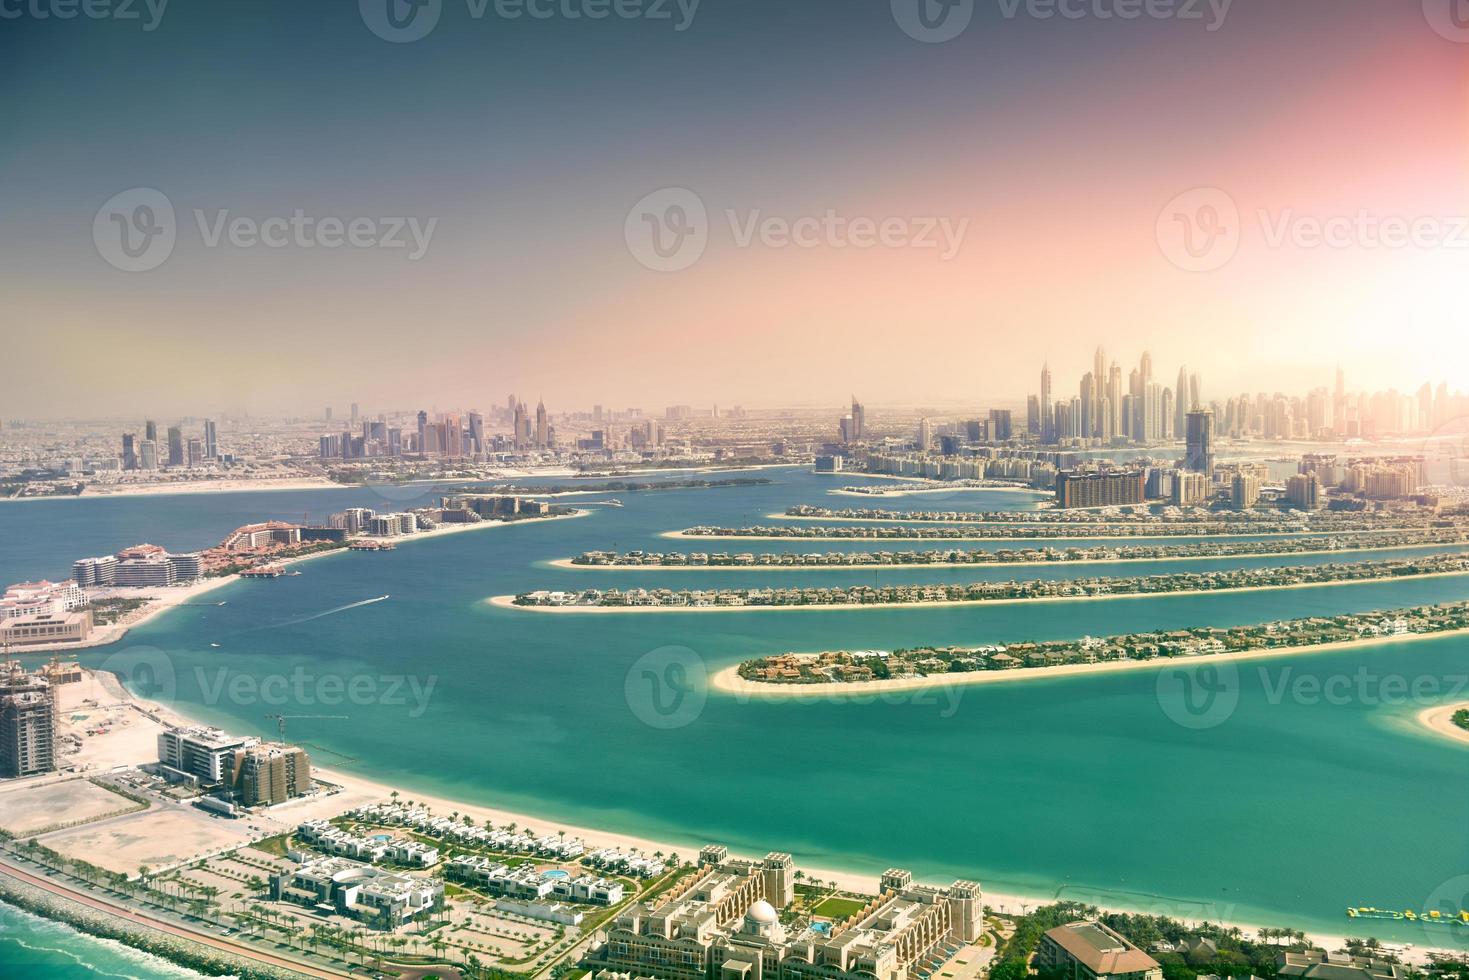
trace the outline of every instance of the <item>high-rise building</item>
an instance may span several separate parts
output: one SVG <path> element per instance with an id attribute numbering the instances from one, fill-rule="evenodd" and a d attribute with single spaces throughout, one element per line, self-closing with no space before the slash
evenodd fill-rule
<path id="1" fill-rule="evenodd" d="M 121 454 L 122 466 L 123 470 L 134 470 L 139 466 L 135 446 L 135 433 L 125 433 L 122 437 L 122 450 Z"/>
<path id="2" fill-rule="evenodd" d="M 428 413 L 421 409 L 417 414 L 417 450 L 421 455 L 427 451 L 426 443 L 427 437 Z"/>
<path id="3" fill-rule="evenodd" d="M 1176 395 L 1174 399 L 1173 430 L 1176 438 L 1183 435 L 1186 431 L 1186 415 L 1192 407 L 1186 394 L 1188 390 L 1188 374 L 1186 365 L 1179 368 L 1177 385 L 1175 389 Z"/>
<path id="4" fill-rule="evenodd" d="M 211 460 L 218 459 L 217 431 L 216 423 L 213 419 L 204 419 L 204 426 L 203 450 L 205 458 Z"/>
<path id="5" fill-rule="evenodd" d="M 1010 440 L 1013 435 L 1013 423 L 1011 410 L 1005 409 L 991 409 L 989 413 L 989 433 L 991 441 L 1002 442 Z"/>
<path id="6" fill-rule="evenodd" d="M 180 426 L 172 426 L 167 429 L 167 443 L 168 455 L 167 460 L 169 466 L 182 466 L 185 461 L 185 449 L 182 432 Z"/>
<path id="7" fill-rule="evenodd" d="M 1208 409 L 1191 410 L 1186 415 L 1186 448 L 1184 462 L 1184 469 L 1194 472 L 1202 473 L 1211 478 L 1214 470 L 1213 429 L 1213 411 Z"/>
<path id="8" fill-rule="evenodd" d="M 863 441 L 867 436 L 865 421 L 865 406 L 856 400 L 854 395 L 852 401 L 853 441 Z"/>
<path id="9" fill-rule="evenodd" d="M 1254 507 L 1258 502 L 1260 494 L 1260 482 L 1258 477 L 1251 473 L 1240 472 L 1233 477 L 1231 488 L 1231 505 L 1236 510 L 1244 510 Z"/>
<path id="10" fill-rule="evenodd" d="M 1040 393 L 1039 398 L 1042 416 L 1041 421 L 1041 437 L 1043 442 L 1048 443 L 1055 442 L 1057 437 L 1056 433 L 1055 410 L 1052 395 L 1052 373 L 1047 361 L 1043 366 L 1040 378 Z"/>
<path id="11" fill-rule="evenodd" d="M 15 778 L 50 772 L 56 769 L 55 735 L 56 713 L 54 690 L 44 677 L 26 673 L 17 661 L 0 666 L 0 777 Z"/>
<path id="12" fill-rule="evenodd" d="M 157 443 L 157 426 L 155 421 L 148 419 L 145 423 L 145 428 L 144 439 Z"/>
<path id="13" fill-rule="evenodd" d="M 190 438 L 187 442 L 187 465 L 191 468 L 196 468 L 202 466 L 205 458 L 204 442 L 197 438 Z"/>
<path id="14" fill-rule="evenodd" d="M 245 806 L 271 806 L 309 793 L 311 789 L 311 768 L 308 754 L 299 747 L 276 743 L 268 743 L 235 749 L 233 754 L 231 783 L 238 793 L 240 802 Z"/>
<path id="15" fill-rule="evenodd" d="M 485 444 L 483 415 L 477 412 L 469 412 L 468 417 L 468 435 L 471 452 L 477 455 L 484 453 Z"/>
<path id="16" fill-rule="evenodd" d="M 933 442 L 932 424 L 929 418 L 925 417 L 920 419 L 917 430 L 916 439 L 917 448 L 921 451 L 927 451 Z"/>
<path id="17" fill-rule="evenodd" d="M 1142 471 L 1082 471 L 1062 470 L 1056 476 L 1056 502 L 1058 507 L 1067 508 L 1114 506 L 1141 503 L 1144 499 L 1146 476 Z"/>
<path id="18" fill-rule="evenodd" d="M 539 400 L 535 416 L 535 444 L 537 449 L 546 449 L 550 446 L 549 423 L 548 414 L 543 400 Z"/>
<path id="19" fill-rule="evenodd" d="M 158 469 L 157 447 L 156 442 L 150 439 L 142 441 L 139 446 L 139 464 L 141 469 L 150 471 Z"/>
<path id="20" fill-rule="evenodd" d="M 1286 500 L 1292 506 L 1299 509 L 1310 510 L 1319 509 L 1323 504 L 1321 483 L 1315 473 L 1299 473 L 1288 478 L 1286 490 Z"/>

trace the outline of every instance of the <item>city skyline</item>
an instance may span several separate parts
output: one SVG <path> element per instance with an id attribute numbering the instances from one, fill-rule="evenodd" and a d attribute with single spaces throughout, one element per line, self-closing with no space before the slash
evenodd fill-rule
<path id="1" fill-rule="evenodd" d="M 655 403 L 833 404 L 855 389 L 874 404 L 968 402 L 976 391 L 1024 402 L 1014 380 L 1045 359 L 1069 375 L 1068 349 L 1151 347 L 1160 363 L 1205 364 L 1222 390 L 1292 390 L 1294 378 L 1341 364 L 1350 376 L 1401 389 L 1469 354 L 1454 286 L 1463 268 L 1455 230 L 1469 191 L 1469 137 L 1456 120 L 1468 82 L 1461 47 L 1434 30 L 1417 4 L 1305 1 L 1285 7 L 1233 4 L 1222 27 L 1164 20 L 1044 19 L 977 8 L 970 28 L 945 44 L 922 44 L 900 30 L 888 8 L 766 4 L 740 11 L 705 3 L 685 30 L 644 21 L 470 21 L 456 8 L 421 42 L 390 45 L 364 27 L 357 11 L 267 4 L 169 13 L 152 32 L 81 20 L 11 20 L 0 50 L 38 95 L 16 107 L 5 265 L 12 287 L 3 317 L 13 357 L 32 366 L 0 393 L 0 417 L 200 411 L 307 414 L 326 401 L 482 403 L 480 393 L 513 386 L 556 402 Z M 164 194 L 176 218 L 173 254 L 151 271 L 125 272 L 100 253 L 93 224 L 111 228 L 108 201 L 142 187 Z M 689 268 L 658 272 L 630 244 L 646 197 L 682 187 L 707 213 L 707 248 Z M 399 219 L 401 247 L 265 247 L 222 228 L 238 219 L 256 230 L 301 211 L 310 220 Z M 831 212 L 843 223 L 898 221 L 900 242 L 944 236 L 928 222 L 944 219 L 959 248 L 847 247 L 819 227 L 814 247 L 789 244 L 767 222 L 823 221 Z M 1196 269 L 1162 235 L 1206 209 L 1238 211 L 1238 250 Z M 1439 244 L 1383 244 L 1384 223 L 1437 227 Z M 147 92 L 147 98 L 103 106 L 90 96 L 103 86 Z M 269 370 L 220 371 L 267 356 Z M 257 52 L 258 66 L 228 56 L 235 48 Z M 1310 62 L 1294 47 L 1311 36 Z"/>

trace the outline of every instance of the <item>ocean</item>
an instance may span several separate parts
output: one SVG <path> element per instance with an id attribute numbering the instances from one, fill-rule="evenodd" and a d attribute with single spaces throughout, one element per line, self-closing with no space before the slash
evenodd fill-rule
<path id="1" fill-rule="evenodd" d="M 1329 557 L 1028 568 L 627 572 L 551 568 L 545 563 L 592 549 L 683 551 L 866 550 L 862 542 L 682 541 L 659 535 L 696 524 L 762 524 L 791 504 L 978 510 L 1034 507 L 1035 497 L 1003 491 L 858 498 L 828 492 L 861 478 L 775 468 L 770 486 L 605 494 L 563 498 L 590 515 L 402 543 L 393 553 L 340 553 L 299 565 L 301 576 L 232 584 L 135 630 L 119 644 L 86 653 L 83 663 L 119 670 L 140 693 L 236 731 L 274 734 L 268 714 L 295 714 L 287 732 L 321 764 L 355 770 L 402 788 L 540 815 L 536 830 L 555 831 L 558 821 L 633 833 L 688 848 L 716 840 L 741 853 L 790 850 L 800 864 L 875 874 L 897 865 L 931 880 L 974 879 L 997 892 L 1089 900 L 1194 919 L 1226 920 L 1444 945 L 1448 928 L 1348 921 L 1345 907 L 1469 906 L 1469 751 L 1419 730 L 1412 719 L 1425 706 L 1469 697 L 1469 638 L 1447 638 L 1280 659 L 980 686 L 849 701 L 746 701 L 706 689 L 703 678 L 746 657 L 773 652 L 1007 642 L 1200 625 L 1228 625 L 1469 598 L 1469 576 L 1242 594 L 963 607 L 836 611 L 559 615 L 490 607 L 485 598 L 532 589 L 880 583 L 1078 577 L 1333 560 Z M 396 509 L 428 502 L 428 489 L 354 489 L 0 503 L 0 573 L 14 579 L 66 576 L 72 559 L 148 540 L 178 550 L 213 544 L 236 525 L 265 518 L 312 519 L 349 505 Z"/>

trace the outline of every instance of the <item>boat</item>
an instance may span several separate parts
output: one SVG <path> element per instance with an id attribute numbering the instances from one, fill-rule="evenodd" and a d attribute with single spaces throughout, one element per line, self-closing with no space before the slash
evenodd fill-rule
<path id="1" fill-rule="evenodd" d="M 212 642 L 210 645 L 213 648 L 219 648 L 221 644 Z"/>

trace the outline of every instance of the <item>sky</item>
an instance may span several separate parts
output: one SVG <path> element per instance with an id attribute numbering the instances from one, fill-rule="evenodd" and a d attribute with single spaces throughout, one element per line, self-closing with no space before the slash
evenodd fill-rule
<path id="1" fill-rule="evenodd" d="M 1340 363 L 1352 388 L 1469 387 L 1469 333 L 1463 287 L 1469 267 L 1469 13 L 1464 0 L 844 0 L 89 0 L 0 0 L 0 215 L 1 417 L 320 412 L 322 405 L 489 407 L 513 391 L 559 410 L 607 406 L 836 404 L 853 392 L 870 404 L 995 404 L 1022 401 L 1048 358 L 1060 393 L 1086 370 L 1099 343 L 1128 368 L 1146 348 L 1164 380 L 1183 362 L 1204 375 L 1208 395 L 1329 386 Z"/>

